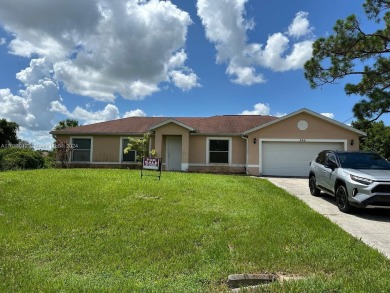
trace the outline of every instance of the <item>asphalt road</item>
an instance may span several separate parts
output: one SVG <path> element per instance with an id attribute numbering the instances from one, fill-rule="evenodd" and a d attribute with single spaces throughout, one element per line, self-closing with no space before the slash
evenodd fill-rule
<path id="1" fill-rule="evenodd" d="M 296 178 L 283 178 L 267 177 L 262 179 L 268 180 L 277 186 L 284 189 L 291 194 L 294 195 L 303 201 L 314 210 L 325 216 L 345 230 L 347 232 L 361 240 L 368 245 L 378 250 L 390 259 L 390 207 L 369 207 L 365 209 L 359 209 L 355 214 L 346 214 L 339 211 L 336 205 L 333 197 L 322 193 L 322 197 L 315 197 L 311 195 L 308 186 L 308 179 Z"/>

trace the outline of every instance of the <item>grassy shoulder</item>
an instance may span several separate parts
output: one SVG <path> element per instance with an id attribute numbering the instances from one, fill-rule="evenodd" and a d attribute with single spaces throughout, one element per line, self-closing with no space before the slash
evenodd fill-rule
<path id="1" fill-rule="evenodd" d="M 306 277 L 302 280 L 281 284 L 273 284 L 266 289 L 272 292 L 384 292 L 390 289 L 390 261 L 345 232 L 295 198 L 265 180 L 242 176 L 178 173 L 164 173 L 160 181 L 152 177 L 141 178 L 138 171 L 91 169 L 50 169 L 46 170 L 0 172 L 0 291 L 71 291 L 220 292 L 226 290 L 227 275 L 237 273 L 282 272 Z"/>

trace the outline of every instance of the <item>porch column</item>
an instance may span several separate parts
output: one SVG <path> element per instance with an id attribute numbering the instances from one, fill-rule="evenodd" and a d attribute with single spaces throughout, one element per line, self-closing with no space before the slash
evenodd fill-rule
<path id="1" fill-rule="evenodd" d="M 157 156 L 158 157 L 163 158 L 164 156 L 162 152 L 162 134 L 160 132 L 156 132 L 155 135 L 155 142 L 154 149 L 156 150 Z"/>
<path id="2" fill-rule="evenodd" d="M 189 133 L 182 135 L 182 157 L 181 170 L 183 171 L 187 171 L 189 168 Z"/>

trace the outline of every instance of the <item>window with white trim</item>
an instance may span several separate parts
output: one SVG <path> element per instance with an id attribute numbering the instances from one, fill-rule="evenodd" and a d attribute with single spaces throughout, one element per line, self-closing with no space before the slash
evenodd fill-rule
<path id="1" fill-rule="evenodd" d="M 209 139 L 208 143 L 209 145 L 209 163 L 221 163 L 228 164 L 229 162 L 229 149 L 230 143 L 229 139 Z"/>
<path id="2" fill-rule="evenodd" d="M 91 147 L 92 143 L 91 142 L 91 138 L 72 138 L 72 143 L 74 147 L 72 153 L 72 161 L 75 162 L 90 162 L 91 160 Z"/>
<path id="3" fill-rule="evenodd" d="M 122 151 L 121 149 L 122 157 L 122 161 L 125 162 L 135 162 L 136 160 L 136 152 L 135 150 L 131 150 L 126 153 L 124 153 L 124 151 L 127 147 L 129 142 L 129 139 L 127 138 L 123 139 L 122 140 Z"/>

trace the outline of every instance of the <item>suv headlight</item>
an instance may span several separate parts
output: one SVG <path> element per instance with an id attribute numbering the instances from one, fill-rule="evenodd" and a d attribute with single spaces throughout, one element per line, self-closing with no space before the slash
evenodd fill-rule
<path id="1" fill-rule="evenodd" d="M 350 177 L 352 180 L 365 185 L 369 185 L 373 183 L 374 181 L 370 179 L 366 178 L 353 175 L 350 175 Z"/>

